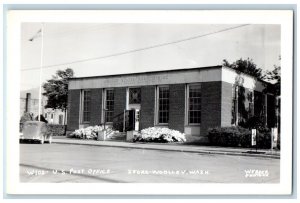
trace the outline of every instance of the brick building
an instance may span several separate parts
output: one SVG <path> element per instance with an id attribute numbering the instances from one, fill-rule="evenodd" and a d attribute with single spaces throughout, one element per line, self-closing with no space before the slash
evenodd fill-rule
<path id="1" fill-rule="evenodd" d="M 134 130 L 141 130 L 148 127 L 157 126 L 163 126 L 183 132 L 190 137 L 205 138 L 208 128 L 212 127 L 237 125 L 253 116 L 260 116 L 269 127 L 274 127 L 275 123 L 275 99 L 273 95 L 263 93 L 266 83 L 246 74 L 238 73 L 234 70 L 227 67 L 219 66 L 174 70 L 102 76 L 75 78 L 70 79 L 68 101 L 68 111 L 67 128 L 69 132 L 79 128 L 88 126 L 101 124 L 112 125 L 120 131 Z"/>

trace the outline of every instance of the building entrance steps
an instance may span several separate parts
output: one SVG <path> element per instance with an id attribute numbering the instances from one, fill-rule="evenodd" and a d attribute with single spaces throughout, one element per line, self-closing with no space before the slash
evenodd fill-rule
<path id="1" fill-rule="evenodd" d="M 112 132 L 114 133 L 108 134 L 108 135 L 106 139 L 106 140 L 111 141 L 116 141 L 114 140 L 118 141 L 116 140 L 121 141 L 125 141 L 126 139 L 126 132 Z"/>

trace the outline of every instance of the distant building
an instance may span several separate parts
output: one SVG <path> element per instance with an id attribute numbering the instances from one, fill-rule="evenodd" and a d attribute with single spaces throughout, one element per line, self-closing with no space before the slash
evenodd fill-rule
<path id="1" fill-rule="evenodd" d="M 25 91 L 21 92 L 20 105 L 20 117 L 22 116 L 24 112 L 28 112 L 32 114 L 35 119 L 38 115 L 39 102 L 37 90 L 35 89 Z M 50 124 L 64 124 L 65 114 L 63 111 L 59 110 L 54 110 L 50 108 L 44 108 L 47 102 L 47 98 L 44 96 L 42 96 L 41 109 L 41 113 Z"/>
<path id="2" fill-rule="evenodd" d="M 43 114 L 45 118 L 48 122 L 48 123 L 53 124 L 58 124 L 63 125 L 64 123 L 65 115 L 63 111 L 57 109 L 53 110 L 53 109 L 48 108 L 44 110 L 44 114 Z"/>
<path id="3" fill-rule="evenodd" d="M 217 127 L 238 125 L 253 116 L 259 116 L 265 123 L 268 127 L 274 127 L 276 119 L 275 112 L 275 96 L 263 93 L 266 83 L 246 74 L 237 72 L 231 68 L 220 66 L 151 72 L 76 78 L 71 78 L 69 83 L 68 106 L 68 115 L 67 130 L 71 131 L 83 127 L 102 124 L 111 125 L 115 128 L 121 131 L 133 130 L 140 130 L 153 126 L 166 127 L 184 132 L 186 135 L 206 139 L 208 128 Z"/>

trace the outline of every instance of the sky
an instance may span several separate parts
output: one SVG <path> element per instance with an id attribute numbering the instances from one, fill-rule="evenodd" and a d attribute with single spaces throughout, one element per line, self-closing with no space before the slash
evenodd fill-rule
<path id="1" fill-rule="evenodd" d="M 46 82 L 58 70 L 69 68 L 73 69 L 76 77 L 96 76 L 151 71 L 201 67 L 221 65 L 224 58 L 231 63 L 241 58 L 246 59 L 250 57 L 259 68 L 266 70 L 272 70 L 275 65 L 280 65 L 279 57 L 281 52 L 280 45 L 280 25 L 268 25 L 206 24 L 110 24 L 68 23 L 44 23 L 43 70 L 42 81 Z M 39 87 L 39 77 L 41 61 L 41 45 L 42 39 L 39 34 L 33 41 L 28 41 L 41 29 L 41 23 L 22 23 L 21 36 L 21 91 Z"/>

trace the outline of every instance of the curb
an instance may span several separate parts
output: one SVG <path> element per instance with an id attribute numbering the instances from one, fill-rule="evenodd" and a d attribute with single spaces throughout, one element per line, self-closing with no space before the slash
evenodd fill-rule
<path id="1" fill-rule="evenodd" d="M 163 148 L 146 146 L 132 146 L 112 145 L 99 144 L 87 143 L 82 143 L 64 142 L 60 142 L 56 140 L 53 140 L 52 143 L 59 144 L 64 144 L 79 145 L 83 145 L 108 147 L 126 148 L 133 149 L 153 150 L 154 150 L 178 152 L 197 153 L 200 154 L 214 154 L 221 155 L 240 156 L 254 157 L 263 158 L 267 158 L 280 159 L 280 155 L 264 154 L 252 154 L 244 152 L 233 152 L 225 151 L 205 150 L 187 150 L 177 149 Z"/>

